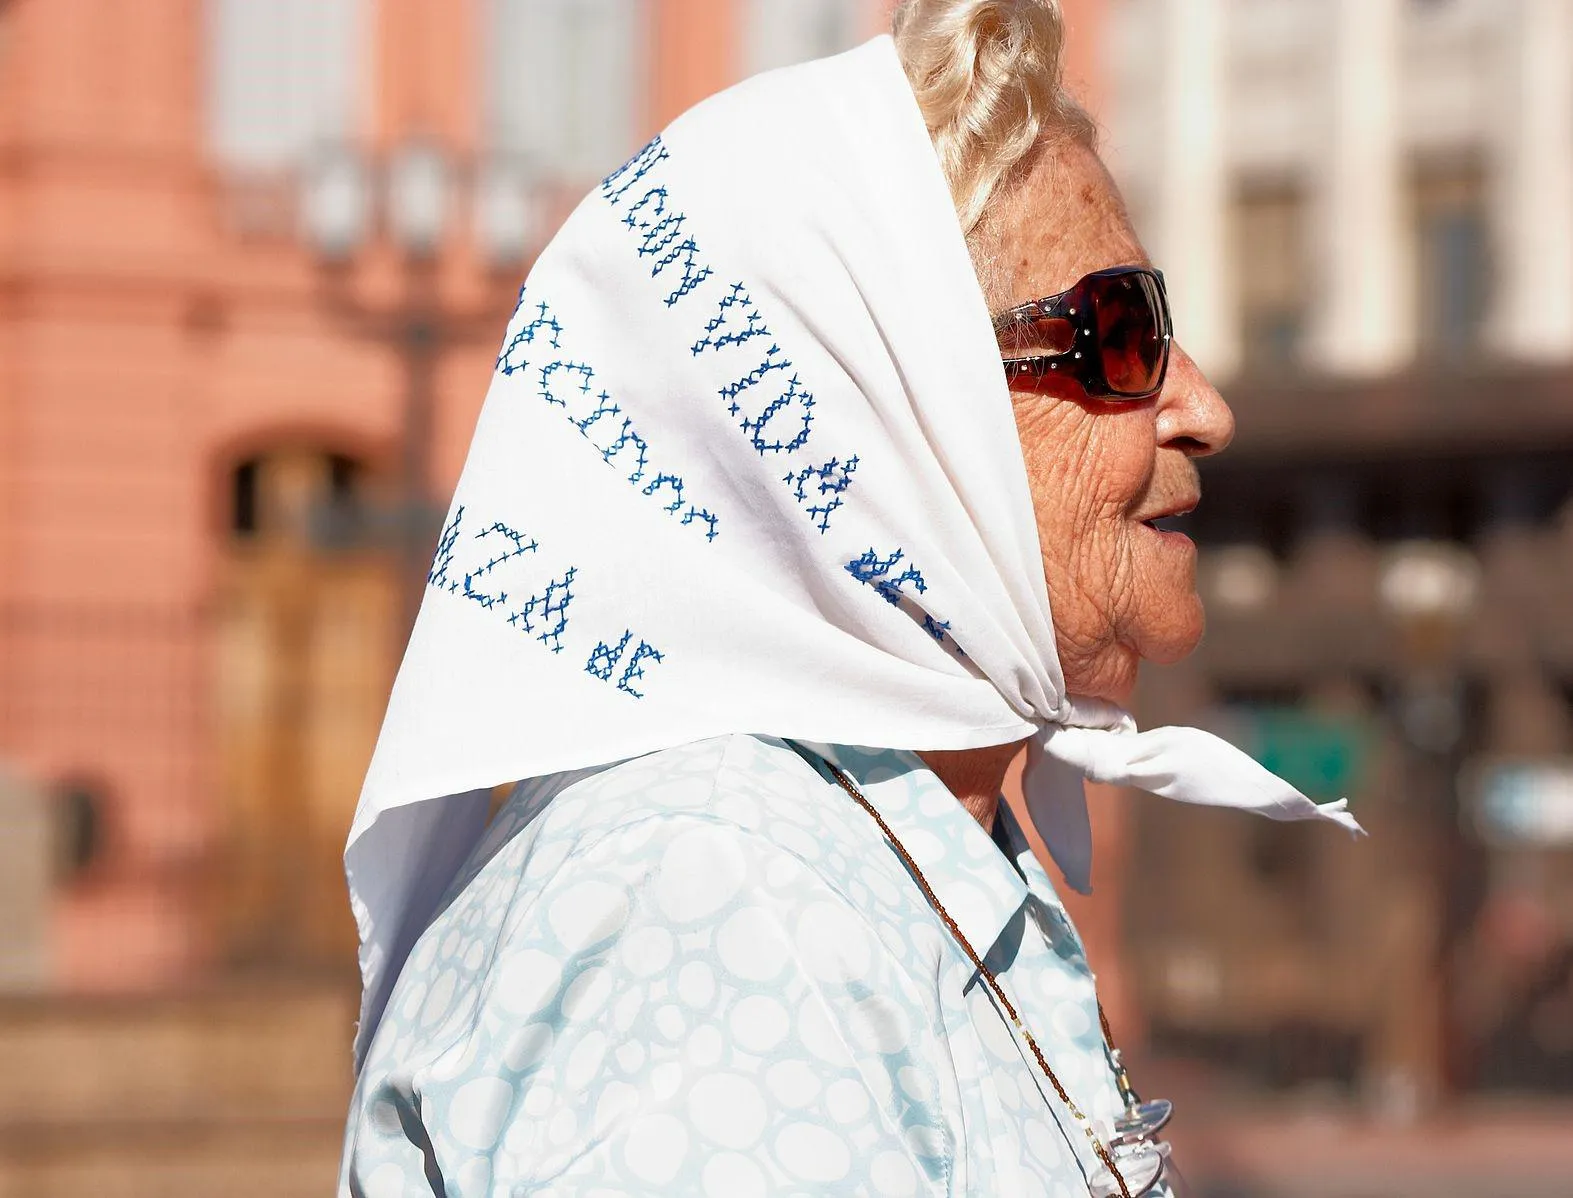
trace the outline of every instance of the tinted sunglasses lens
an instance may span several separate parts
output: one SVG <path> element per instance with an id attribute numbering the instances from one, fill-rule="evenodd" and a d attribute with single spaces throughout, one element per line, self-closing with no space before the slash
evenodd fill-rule
<path id="1" fill-rule="evenodd" d="M 1163 322 L 1163 301 L 1156 278 L 1149 273 L 1134 273 L 1099 277 L 1093 281 L 1092 294 L 1102 366 L 1110 389 L 1114 394 L 1135 396 L 1152 393 L 1158 387 L 1166 357 Z"/>

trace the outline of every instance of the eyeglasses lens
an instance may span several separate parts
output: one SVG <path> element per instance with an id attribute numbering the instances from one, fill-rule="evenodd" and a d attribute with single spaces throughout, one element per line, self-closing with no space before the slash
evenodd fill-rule
<path id="1" fill-rule="evenodd" d="M 1099 278 L 1092 296 L 1095 310 L 1102 365 L 1110 389 L 1117 394 L 1136 395 L 1152 391 L 1157 386 L 1164 358 L 1164 347 L 1161 314 L 1163 309 L 1156 279 L 1144 272 Z"/>

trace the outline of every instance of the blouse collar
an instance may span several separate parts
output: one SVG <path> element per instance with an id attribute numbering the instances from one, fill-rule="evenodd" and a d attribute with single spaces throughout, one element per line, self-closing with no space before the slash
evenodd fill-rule
<path id="1" fill-rule="evenodd" d="M 1023 906 L 1029 892 L 1029 874 L 1010 860 L 995 841 L 915 753 L 905 750 L 875 749 L 798 742 L 845 771 L 907 849 L 938 898 L 981 958 L 985 957 Z M 1000 819 L 1008 816 L 1002 801 Z"/>

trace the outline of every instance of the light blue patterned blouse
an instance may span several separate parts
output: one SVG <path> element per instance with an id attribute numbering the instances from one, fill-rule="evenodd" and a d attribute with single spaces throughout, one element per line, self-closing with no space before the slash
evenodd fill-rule
<path id="1" fill-rule="evenodd" d="M 511 1195 L 1084 1195 L 1094 1155 L 991 996 L 871 819 L 824 774 L 780 740 L 737 735 L 679 747 L 605 768 L 522 784 L 497 818 L 405 965 L 371 1045 L 350 1110 L 340 1194 L 374 1198 Z M 814 746 L 847 771 L 905 844 L 966 935 L 985 956 L 1074 1099 L 1094 1117 L 1111 1118 L 1120 1106 L 1099 1031 L 1092 975 L 1065 911 L 1005 806 L 992 839 L 913 753 Z"/>

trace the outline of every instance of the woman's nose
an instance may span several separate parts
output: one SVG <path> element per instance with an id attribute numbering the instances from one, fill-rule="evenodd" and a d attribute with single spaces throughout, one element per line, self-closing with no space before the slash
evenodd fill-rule
<path id="1" fill-rule="evenodd" d="M 1191 457 L 1204 457 L 1221 452 L 1232 440 L 1235 426 L 1231 409 L 1192 359 L 1176 344 L 1171 347 L 1170 361 L 1157 412 L 1157 437 L 1160 445 L 1181 450 Z"/>

